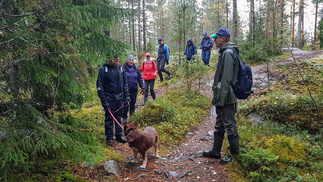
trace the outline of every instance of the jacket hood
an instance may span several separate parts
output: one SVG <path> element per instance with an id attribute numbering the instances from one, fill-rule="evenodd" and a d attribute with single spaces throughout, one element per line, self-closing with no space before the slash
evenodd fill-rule
<path id="1" fill-rule="evenodd" d="M 229 42 L 224 44 L 223 44 L 220 50 L 220 53 L 224 52 L 223 51 L 229 47 L 233 47 L 235 49 L 238 54 L 239 54 L 239 50 L 237 45 L 238 44 Z"/>
<path id="2" fill-rule="evenodd" d="M 187 43 L 190 42 L 193 44 L 193 41 L 190 37 L 187 41 Z"/>

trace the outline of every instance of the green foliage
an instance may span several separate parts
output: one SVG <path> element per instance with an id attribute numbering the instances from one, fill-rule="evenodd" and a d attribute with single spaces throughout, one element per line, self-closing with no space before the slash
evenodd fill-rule
<path id="1" fill-rule="evenodd" d="M 139 111 L 135 113 L 131 117 L 131 122 L 140 122 L 143 128 L 149 125 L 155 127 L 158 132 L 159 136 L 159 140 L 162 147 L 160 148 L 174 147 L 178 145 L 185 137 L 187 132 L 197 125 L 206 114 L 210 103 L 209 99 L 204 96 L 199 92 L 188 92 L 184 89 L 180 89 L 182 88 L 170 91 L 165 95 L 161 98 L 159 98 L 152 102 L 147 102 L 144 108 Z"/>

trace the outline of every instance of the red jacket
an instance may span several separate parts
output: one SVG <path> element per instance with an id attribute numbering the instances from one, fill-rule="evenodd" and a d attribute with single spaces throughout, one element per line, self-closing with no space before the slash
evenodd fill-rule
<path id="1" fill-rule="evenodd" d="M 157 72 L 157 68 L 156 63 L 152 60 L 147 61 L 145 60 L 142 64 L 140 69 L 138 69 L 142 72 L 143 72 L 142 78 L 145 80 L 154 80 L 156 77 Z"/>

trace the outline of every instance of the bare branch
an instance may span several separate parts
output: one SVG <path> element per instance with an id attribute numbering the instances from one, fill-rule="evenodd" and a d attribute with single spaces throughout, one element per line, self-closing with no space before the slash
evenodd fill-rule
<path id="1" fill-rule="evenodd" d="M 35 15 L 35 12 L 31 12 L 33 13 L 26 13 L 19 15 L 15 15 L 11 14 L 3 13 L 3 16 L 16 17 L 14 18 L 24 17 L 32 15 Z"/>
<path id="2" fill-rule="evenodd" d="M 14 40 L 15 39 L 10 39 L 10 40 L 2 42 L 0 42 L 0 45 L 8 43 Z"/>

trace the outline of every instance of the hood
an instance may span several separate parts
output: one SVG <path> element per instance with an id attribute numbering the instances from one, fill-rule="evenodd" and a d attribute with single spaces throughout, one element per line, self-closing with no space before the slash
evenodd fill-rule
<path id="1" fill-rule="evenodd" d="M 190 37 L 187 41 L 187 43 L 190 42 L 193 44 L 193 41 Z"/>
<path id="2" fill-rule="evenodd" d="M 231 47 L 235 48 L 236 51 L 239 55 L 239 50 L 237 45 L 238 44 L 229 42 L 224 44 L 223 44 L 220 50 L 220 53 L 222 53 L 226 48 Z"/>

